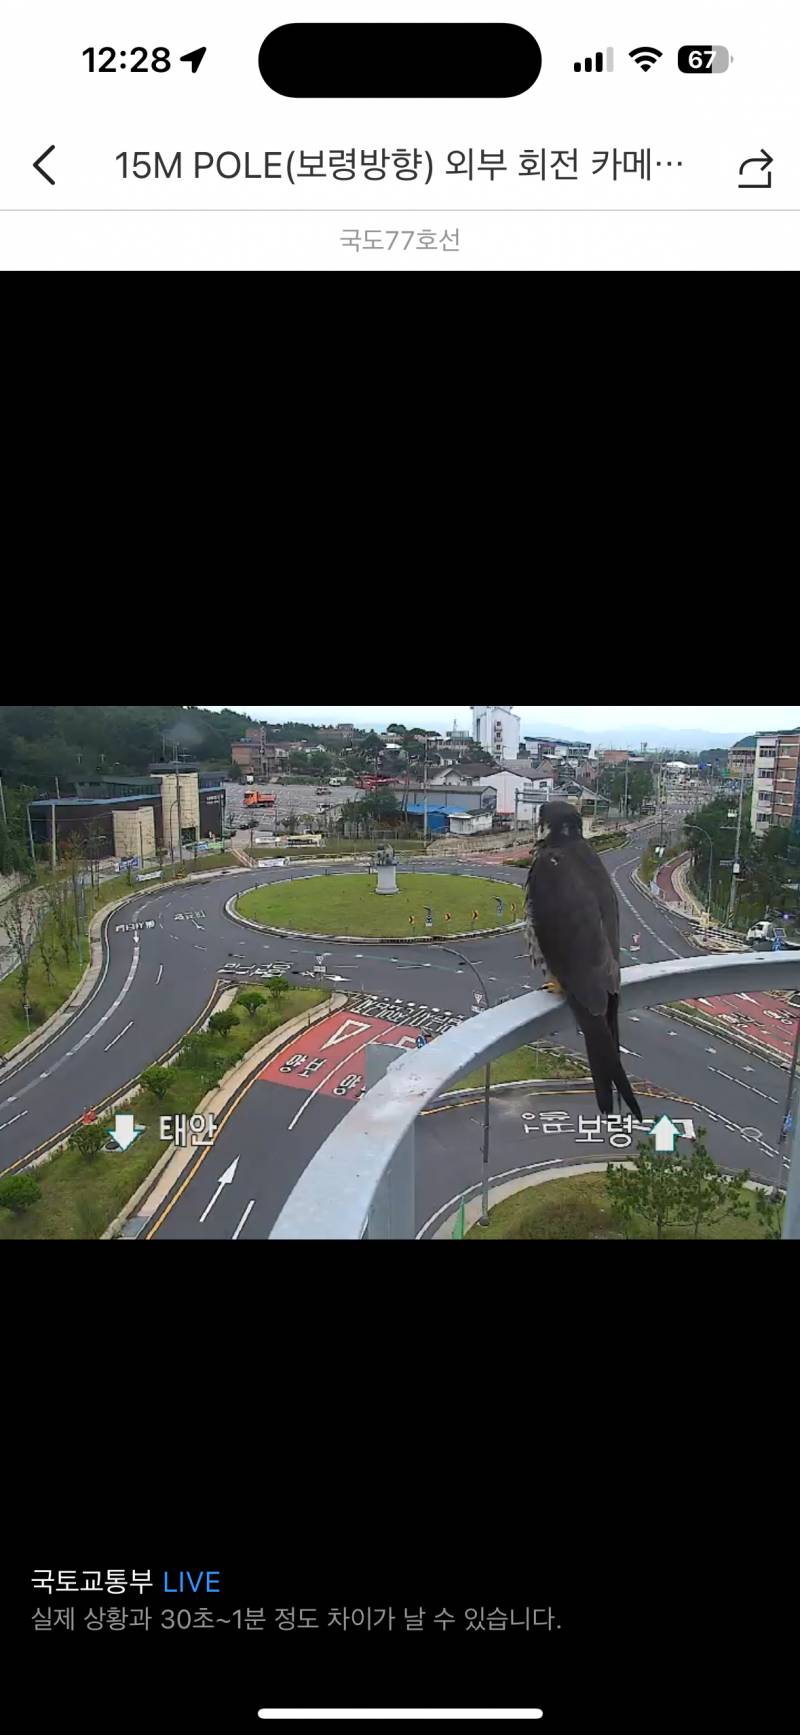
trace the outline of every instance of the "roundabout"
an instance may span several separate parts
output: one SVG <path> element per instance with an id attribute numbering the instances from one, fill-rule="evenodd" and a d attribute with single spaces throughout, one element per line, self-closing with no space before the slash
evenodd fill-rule
<path id="1" fill-rule="evenodd" d="M 396 893 L 381 896 L 373 869 L 357 874 L 336 873 L 262 885 L 239 896 L 234 909 L 239 917 L 270 932 L 302 937 L 364 940 L 443 940 L 501 933 L 520 925 L 524 917 L 524 888 L 506 881 L 453 874 L 398 872 Z"/>

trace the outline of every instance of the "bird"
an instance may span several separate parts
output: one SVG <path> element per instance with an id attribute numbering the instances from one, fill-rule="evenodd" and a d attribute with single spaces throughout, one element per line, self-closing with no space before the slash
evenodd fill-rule
<path id="1" fill-rule="evenodd" d="M 540 953 L 553 977 L 551 990 L 563 992 L 584 1036 L 598 1107 L 605 1115 L 613 1112 L 613 1086 L 640 1123 L 644 1117 L 622 1063 L 619 1038 L 619 1012 L 621 983 L 619 910 L 614 885 L 599 855 L 584 838 L 582 818 L 578 810 L 563 800 L 544 803 L 540 809 L 539 833 L 527 882 L 526 901 L 528 937 L 533 962 Z"/>

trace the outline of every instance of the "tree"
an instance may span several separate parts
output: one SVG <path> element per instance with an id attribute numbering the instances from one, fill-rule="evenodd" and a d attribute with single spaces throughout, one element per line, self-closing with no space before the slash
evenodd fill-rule
<path id="1" fill-rule="evenodd" d="M 2 925 L 6 933 L 11 951 L 15 959 L 19 975 L 20 1000 L 23 1010 L 27 1007 L 32 954 L 38 938 L 38 916 L 31 897 L 17 892 L 7 900 Z"/>
<path id="2" fill-rule="evenodd" d="M 756 1213 L 764 1229 L 766 1240 L 782 1241 L 786 1199 L 785 1195 L 777 1190 L 767 1194 L 759 1189 L 756 1195 Z"/>
<path id="3" fill-rule="evenodd" d="M 65 964 L 69 964 L 75 933 L 75 908 L 72 885 L 68 878 L 51 877 L 46 882 L 42 895 L 46 912 L 51 921 L 63 953 Z"/>
<path id="4" fill-rule="evenodd" d="M 107 1130 L 94 1123 L 89 1125 L 82 1125 L 73 1132 L 70 1139 L 70 1148 L 76 1151 L 85 1161 L 90 1162 L 96 1158 L 107 1138 Z"/>
<path id="5" fill-rule="evenodd" d="M 172 1081 L 172 1073 L 169 1067 L 158 1065 L 153 1065 L 145 1070 L 141 1076 L 141 1081 L 145 1087 L 156 1099 L 161 1100 L 168 1094 Z"/>
<path id="6" fill-rule="evenodd" d="M 250 989 L 240 994 L 238 998 L 238 1004 L 244 1006 L 250 1017 L 254 1017 L 260 1007 L 267 1003 L 264 995 L 255 989 Z"/>
<path id="7" fill-rule="evenodd" d="M 53 965 L 56 955 L 57 947 L 46 920 L 42 920 L 39 924 L 37 938 L 37 946 L 41 960 L 45 970 L 48 986 L 53 987 Z"/>
<path id="8" fill-rule="evenodd" d="M 609 1164 L 607 1172 L 607 1186 L 612 1209 L 622 1228 L 624 1237 L 628 1240 L 636 1218 L 640 1217 L 655 1228 L 657 1240 L 662 1240 L 666 1227 L 683 1220 L 684 1202 L 679 1166 L 676 1159 L 656 1153 L 654 1142 L 648 1139 L 640 1143 L 631 1169 Z"/>
<path id="9" fill-rule="evenodd" d="M 19 1174 L 0 1180 L 0 1207 L 8 1210 L 17 1216 L 23 1213 L 41 1198 L 41 1186 L 33 1175 Z"/>
<path id="10" fill-rule="evenodd" d="M 209 1030 L 218 1035 L 224 1037 L 239 1023 L 235 1013 L 229 1009 L 212 1015 L 209 1020 Z"/>
<path id="11" fill-rule="evenodd" d="M 694 1240 L 699 1239 L 701 1226 L 707 1229 L 729 1217 L 743 1219 L 750 1215 L 750 1201 L 745 1190 L 750 1178 L 749 1171 L 740 1172 L 733 1176 L 726 1176 L 707 1151 L 705 1142 L 707 1129 L 699 1128 L 696 1141 L 689 1156 L 681 1156 L 676 1167 L 682 1193 L 684 1220 L 691 1226 Z"/>
<path id="12" fill-rule="evenodd" d="M 286 978 L 280 974 L 271 978 L 268 985 L 268 992 L 277 1005 L 283 996 L 289 992 L 290 985 Z"/>

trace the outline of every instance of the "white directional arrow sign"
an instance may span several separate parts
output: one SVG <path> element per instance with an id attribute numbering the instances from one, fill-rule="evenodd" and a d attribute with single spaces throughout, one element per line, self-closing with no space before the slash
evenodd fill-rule
<path id="1" fill-rule="evenodd" d="M 115 1140 L 121 1151 L 126 1151 L 144 1131 L 144 1127 L 136 1124 L 133 1115 L 123 1115 L 117 1114 L 114 1125 L 106 1130 Z"/>
<path id="2" fill-rule="evenodd" d="M 216 1191 L 200 1220 L 201 1225 L 207 1219 L 220 1197 L 225 1186 L 232 1184 L 238 1167 L 239 1155 L 220 1178 Z"/>
<path id="3" fill-rule="evenodd" d="M 667 1116 L 663 1115 L 656 1124 L 653 1130 L 656 1152 L 661 1153 L 673 1154 L 676 1140 L 681 1136 L 679 1127 Z"/>

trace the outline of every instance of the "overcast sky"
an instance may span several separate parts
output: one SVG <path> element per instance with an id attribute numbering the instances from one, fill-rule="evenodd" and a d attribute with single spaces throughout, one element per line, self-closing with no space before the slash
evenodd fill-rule
<path id="1" fill-rule="evenodd" d="M 550 705 L 544 699 L 537 703 L 512 707 L 523 719 L 523 732 L 529 733 L 547 724 L 592 736 L 616 730 L 647 736 L 648 728 L 707 731 L 710 736 L 722 734 L 740 736 L 771 727 L 792 727 L 800 723 L 800 703 L 789 706 L 770 704 L 712 705 Z M 349 721 L 361 726 L 385 726 L 394 721 L 409 725 L 423 725 L 442 731 L 452 728 L 454 719 L 464 729 L 471 726 L 471 708 L 463 705 L 369 705 L 322 705 L 307 706 L 238 706 L 232 708 L 276 722 L 291 720 L 310 722 Z"/>

